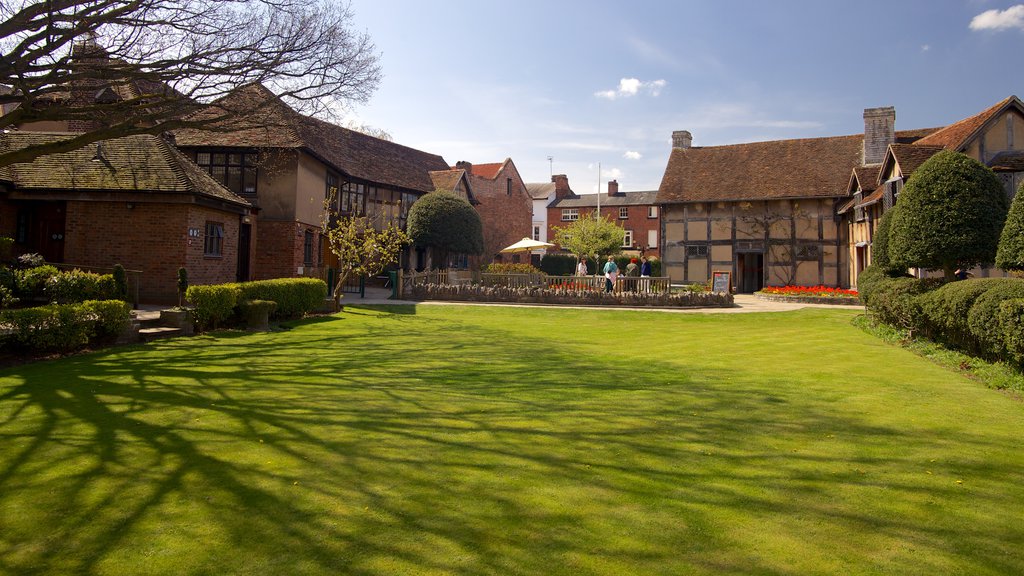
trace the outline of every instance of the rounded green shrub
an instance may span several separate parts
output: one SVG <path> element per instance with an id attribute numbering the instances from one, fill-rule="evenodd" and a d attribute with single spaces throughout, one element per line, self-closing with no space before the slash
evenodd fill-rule
<path id="1" fill-rule="evenodd" d="M 923 295 L 919 299 L 925 332 L 931 338 L 967 351 L 975 351 L 976 343 L 968 323 L 968 315 L 977 298 L 987 291 L 999 279 L 981 278 L 948 283 L 933 291 Z"/>
<path id="2" fill-rule="evenodd" d="M 998 328 L 998 319 L 1001 303 L 1006 300 L 1024 298 L 1024 279 L 1006 278 L 991 279 L 987 284 L 987 290 L 976 298 L 969 311 L 967 319 L 969 328 L 977 343 L 978 352 L 987 357 L 997 360 L 1003 358 L 1007 352 L 1003 344 L 1003 336 Z"/>
<path id="3" fill-rule="evenodd" d="M 1016 298 L 1002 300 L 999 307 L 998 318 L 999 330 L 1002 336 L 1003 346 L 1012 360 L 1019 366 L 1024 366 L 1024 299 Z"/>
<path id="4" fill-rule="evenodd" d="M 322 307 L 327 296 L 328 290 L 326 283 L 322 280 L 313 278 L 281 278 L 277 279 L 247 282 L 235 285 L 240 291 L 240 300 L 262 300 L 276 302 L 276 308 L 272 316 L 278 319 L 297 318 Z"/>
<path id="5" fill-rule="evenodd" d="M 199 328 L 203 330 L 217 327 L 231 316 L 240 297 L 241 291 L 237 284 L 224 284 L 220 285 L 191 285 L 186 292 L 186 299 L 193 304 L 195 308 L 194 314 Z"/>

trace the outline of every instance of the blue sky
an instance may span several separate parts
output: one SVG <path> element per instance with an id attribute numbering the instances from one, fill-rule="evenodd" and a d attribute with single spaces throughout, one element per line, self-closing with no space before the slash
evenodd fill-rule
<path id="1" fill-rule="evenodd" d="M 898 130 L 945 125 L 981 111 L 1012 94 L 1024 97 L 1024 4 L 1014 0 L 828 1 L 625 1 L 352 0 L 356 26 L 369 32 L 380 52 L 384 79 L 369 104 L 355 108 L 353 120 L 388 131 L 396 142 L 441 155 L 450 165 L 459 160 L 488 164 L 511 157 L 527 182 L 549 182 L 551 172 L 567 174 L 574 190 L 583 194 L 597 190 L 599 162 L 602 188 L 614 177 L 625 191 L 657 190 L 668 158 L 673 130 L 690 130 L 695 146 L 862 133 L 864 107 L 895 106 Z"/>

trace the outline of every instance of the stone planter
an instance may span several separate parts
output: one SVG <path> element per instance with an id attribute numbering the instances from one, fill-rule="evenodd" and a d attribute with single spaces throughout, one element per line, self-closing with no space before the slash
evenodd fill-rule
<path id="1" fill-rule="evenodd" d="M 192 335 L 194 332 L 194 318 L 191 309 L 174 309 L 170 310 L 162 310 L 160 313 L 160 325 L 180 329 L 183 335 Z"/>
<path id="2" fill-rule="evenodd" d="M 277 306 L 276 302 L 264 300 L 252 300 L 240 303 L 239 307 L 246 324 L 246 329 L 250 331 L 269 331 L 269 316 L 275 310 Z"/>

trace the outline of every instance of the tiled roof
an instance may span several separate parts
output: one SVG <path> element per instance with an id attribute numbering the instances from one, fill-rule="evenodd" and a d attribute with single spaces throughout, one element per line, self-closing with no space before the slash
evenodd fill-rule
<path id="1" fill-rule="evenodd" d="M 600 196 L 600 207 L 607 207 L 638 206 L 656 204 L 658 191 L 639 191 L 637 192 L 621 192 L 613 196 L 605 194 L 590 194 L 570 196 L 556 200 L 548 206 L 552 208 L 596 207 L 598 203 L 598 196 Z"/>
<path id="2" fill-rule="evenodd" d="M 851 198 L 844 201 L 836 208 L 836 213 L 841 215 L 845 213 L 852 208 L 853 208 L 856 203 L 856 198 Z"/>
<path id="3" fill-rule="evenodd" d="M 508 161 L 507 159 L 503 162 L 497 163 L 481 164 L 477 165 L 477 164 L 472 165 L 472 175 L 488 179 L 495 179 L 502 168 Z"/>
<path id="4" fill-rule="evenodd" d="M 465 171 L 461 169 L 453 169 L 449 170 L 435 171 L 428 172 L 434 185 L 434 189 L 438 191 L 453 192 L 465 175 Z"/>
<path id="5" fill-rule="evenodd" d="M 551 182 L 544 183 L 529 183 L 525 184 L 528 194 L 535 200 L 543 200 L 548 198 L 555 192 L 555 183 Z"/>
<path id="6" fill-rule="evenodd" d="M 294 148 L 304 149 L 349 176 L 371 182 L 429 193 L 435 187 L 428 172 L 448 170 L 448 164 L 439 156 L 377 138 L 300 114 L 289 107 L 274 94 L 261 85 L 249 85 L 220 100 L 210 110 L 199 114 L 216 114 L 216 107 L 246 111 L 236 120 L 222 124 L 215 130 L 185 129 L 175 133 L 177 144 L 183 147 Z"/>
<path id="7" fill-rule="evenodd" d="M 887 153 L 886 157 L 883 163 L 883 173 L 890 162 L 894 159 L 898 164 L 903 177 L 906 178 L 922 164 L 944 148 L 938 145 L 927 145 L 916 143 L 914 144 L 891 144 Z"/>
<path id="8" fill-rule="evenodd" d="M 873 164 L 871 165 L 864 165 L 854 168 L 848 192 L 853 193 L 859 188 L 862 192 L 869 192 L 875 189 L 877 186 L 878 175 L 881 169 L 881 164 Z"/>
<path id="9" fill-rule="evenodd" d="M 862 163 L 862 135 L 823 138 L 773 141 L 711 147 L 673 148 L 657 197 L 657 203 L 673 203 L 707 201 L 728 201 L 842 196 L 846 191 L 852 170 Z"/>
<path id="10" fill-rule="evenodd" d="M 873 192 L 863 197 L 862 201 L 856 207 L 865 207 L 877 203 L 883 196 L 885 191 L 885 187 L 879 187 Z"/>
<path id="11" fill-rule="evenodd" d="M 895 143 L 913 143 L 929 135 L 942 129 L 944 127 L 935 127 L 931 128 L 895 131 Z"/>
<path id="12" fill-rule="evenodd" d="M 1015 172 L 1024 171 L 1024 151 L 1018 150 L 1013 151 L 1005 151 L 998 153 L 988 162 L 988 166 L 994 170 Z"/>
<path id="13" fill-rule="evenodd" d="M 1008 106 L 1015 103 L 1018 107 L 1022 107 L 1021 102 L 1016 96 L 1011 96 L 980 113 L 950 125 L 927 136 L 918 140 L 916 144 L 938 146 L 957 151 L 979 130 L 991 119 Z"/>
<path id="14" fill-rule="evenodd" d="M 17 189 L 24 191 L 39 190 L 163 192 L 195 194 L 246 206 L 250 204 L 221 185 L 162 138 L 149 135 L 137 135 L 103 141 L 98 145 L 90 145 L 73 151 L 46 155 L 27 163 L 12 164 L 0 172 L 0 178 L 12 182 Z M 14 131 L 0 135 L 0 145 L 7 149 L 14 149 L 66 139 L 73 135 L 62 133 L 23 132 Z M 99 155 L 103 160 L 94 160 Z"/>

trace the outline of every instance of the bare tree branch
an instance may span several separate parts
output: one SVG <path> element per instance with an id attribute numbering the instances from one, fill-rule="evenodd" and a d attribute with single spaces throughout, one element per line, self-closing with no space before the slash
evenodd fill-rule
<path id="1" fill-rule="evenodd" d="M 226 119 L 252 111 L 221 109 L 215 114 L 193 113 L 242 86 L 261 83 L 302 114 L 337 118 L 350 104 L 367 101 L 380 82 L 379 57 L 369 35 L 353 29 L 353 15 L 348 3 L 323 0 L 5 0 L 0 3 L 0 80 L 1 130 L 54 121 L 82 134 L 55 144 L 14 151 L 0 150 L 0 166 L 27 161 L 44 154 L 74 149 L 104 139 L 132 134 L 155 134 L 186 127 L 230 126 Z"/>

